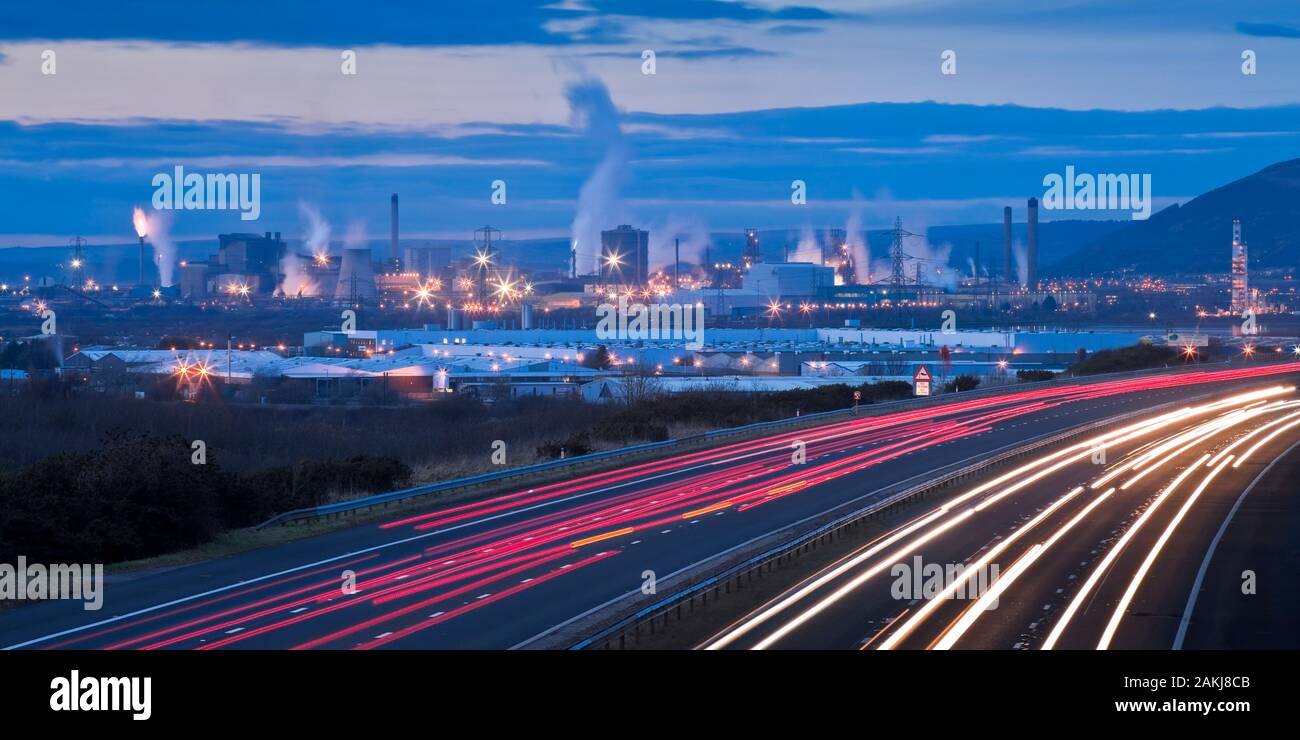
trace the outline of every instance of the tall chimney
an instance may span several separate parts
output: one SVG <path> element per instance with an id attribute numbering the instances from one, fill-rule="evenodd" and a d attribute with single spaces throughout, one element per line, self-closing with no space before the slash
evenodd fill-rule
<path id="1" fill-rule="evenodd" d="M 1002 277 L 1004 283 L 1014 282 L 1014 273 L 1012 270 L 1012 208 L 1009 206 L 1004 207 L 1003 236 Z"/>
<path id="2" fill-rule="evenodd" d="M 145 237 L 140 235 L 139 240 L 140 247 L 139 252 L 139 279 L 138 283 L 141 287 L 145 285 Z"/>
<path id="3" fill-rule="evenodd" d="M 1038 250 L 1038 241 L 1037 237 L 1038 225 L 1038 200 L 1032 196 L 1028 201 L 1027 237 L 1028 244 L 1027 249 L 1027 289 L 1033 290 L 1038 280 L 1037 268 Z"/>
<path id="4" fill-rule="evenodd" d="M 680 238 L 675 238 L 674 243 L 675 249 L 674 272 L 674 295 L 680 288 Z"/>
<path id="5" fill-rule="evenodd" d="M 391 225 L 390 248 L 390 260 L 394 269 L 400 268 L 399 248 L 398 243 L 399 239 L 398 204 L 398 196 L 395 192 L 391 197 Z"/>

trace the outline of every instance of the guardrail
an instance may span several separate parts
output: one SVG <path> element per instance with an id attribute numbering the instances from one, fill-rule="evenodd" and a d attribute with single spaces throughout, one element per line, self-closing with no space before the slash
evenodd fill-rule
<path id="1" fill-rule="evenodd" d="M 850 415 L 875 416 L 901 406 L 939 405 L 955 396 L 962 398 L 993 396 L 1008 392 L 1054 385 L 1065 386 L 1079 383 L 1121 379 L 1125 377 L 1160 373 L 1167 369 L 1147 369 L 1013 384 L 976 389 L 959 393 L 904 399 L 761 422 L 684 437 L 603 451 L 589 454 L 399 490 L 341 502 L 292 510 L 278 514 L 256 526 L 258 530 L 275 525 L 339 515 L 466 487 L 501 481 L 567 467 L 576 467 L 587 463 L 659 450 L 812 421 Z M 1186 369 L 1199 369 L 1208 365 L 1229 363 L 1204 363 Z M 846 377 L 845 384 L 850 384 L 854 378 Z"/>
<path id="2" fill-rule="evenodd" d="M 733 578 L 738 591 L 742 580 L 780 564 L 784 560 L 816 547 L 834 537 L 843 535 L 844 531 L 911 499 L 922 497 L 946 486 L 983 473 L 1001 464 L 1106 427 L 1113 426 L 1116 422 L 1185 404 L 1186 399 L 1157 405 L 1055 433 L 1049 433 L 996 454 L 882 498 L 841 516 L 677 591 L 657 602 L 615 622 L 592 635 L 568 646 L 568 650 L 580 650 L 598 646 L 609 649 L 616 639 L 621 649 L 630 633 L 638 640 L 644 624 L 653 635 L 655 621 L 662 617 L 666 628 L 669 613 L 675 611 L 680 620 L 683 604 L 693 611 L 698 597 L 706 605 L 709 593 L 724 589 L 730 594 Z"/>

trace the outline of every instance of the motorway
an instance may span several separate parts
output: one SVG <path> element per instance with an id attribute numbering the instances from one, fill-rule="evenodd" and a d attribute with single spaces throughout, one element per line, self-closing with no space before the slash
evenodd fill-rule
<path id="1" fill-rule="evenodd" d="M 660 582 L 725 553 L 744 551 L 797 523 L 866 504 L 895 486 L 920 482 L 947 466 L 974 462 L 1032 438 L 1160 406 L 1205 403 L 1191 399 L 1272 388 L 1260 409 L 1291 398 L 1300 363 L 1287 363 L 1083 383 L 967 398 L 929 407 L 850 419 L 691 452 L 464 503 L 419 511 L 214 561 L 156 572 L 116 577 L 106 585 L 104 610 L 90 613 L 71 602 L 34 604 L 0 613 L 0 645 L 10 648 L 199 649 L 511 648 L 534 645 L 554 628 L 623 598 L 659 599 L 641 592 L 650 572 Z M 896 599 L 865 620 L 856 601 L 838 600 L 836 619 L 788 634 L 789 646 L 857 647 L 898 610 Z M 951 528 L 954 536 L 932 539 L 935 544 L 955 543 L 960 531 L 969 552 L 958 547 L 935 556 L 958 563 L 989 542 L 988 532 L 1009 533 L 1045 504 L 1008 495 L 993 513 L 1010 513 L 991 529 Z M 984 629 L 994 623 L 1016 630 L 1010 596 L 970 636 L 1000 648 L 1035 639 L 1007 640 Z M 1045 532 L 1092 497 L 1081 493 L 1048 509 L 1040 524 Z M 1085 643 L 1094 612 L 1083 608 L 1060 645 L 1071 648 Z M 1061 544 L 1076 544 L 1088 532 L 1102 542 L 1115 526 L 1086 520 Z M 1160 432 L 1115 443 L 1113 460 L 1155 441 Z M 950 610 L 909 630 L 905 647 L 920 643 Z M 755 639 L 794 612 L 786 611 L 731 644 Z M 1129 619 L 1114 641 L 1124 647 L 1141 620 Z M 1135 490 L 1096 504 L 1115 508 L 1141 494 Z M 1105 554 L 1071 551 L 1086 579 L 1086 563 Z M 1017 586 L 1037 583 L 1041 569 L 1031 567 Z M 1214 467 L 1227 481 L 1242 469 Z M 1153 518 L 1143 532 L 1159 531 L 1165 519 Z M 1116 585 L 1108 578 L 1096 591 L 1107 595 Z M 1182 505 L 1175 498 L 1161 508 L 1166 513 Z M 1038 619 L 1037 631 L 1051 627 L 1051 619 Z M 794 461 L 801 442 L 807 461 Z M 1180 496 L 1200 483 L 1192 476 Z M 957 512 L 954 517 L 990 518 Z"/>
<path id="2" fill-rule="evenodd" d="M 1119 423 L 1068 446 L 1021 461 L 1015 468 L 959 492 L 816 572 L 727 626 L 701 645 L 707 649 L 1111 649 L 1297 648 L 1296 579 L 1299 506 L 1294 499 L 1294 472 L 1300 465 L 1300 405 L 1293 388 L 1281 386 L 1259 391 L 1217 394 L 1213 399 L 1159 415 Z"/>

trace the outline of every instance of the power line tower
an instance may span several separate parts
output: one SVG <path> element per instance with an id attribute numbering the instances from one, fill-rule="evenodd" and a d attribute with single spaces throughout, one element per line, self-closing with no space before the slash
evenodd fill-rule
<path id="1" fill-rule="evenodd" d="M 78 236 L 72 241 L 73 255 L 71 260 L 72 274 L 72 283 L 74 287 L 83 285 L 83 280 L 85 265 L 82 249 L 86 241 L 82 237 Z"/>
<path id="2" fill-rule="evenodd" d="M 903 250 L 903 238 L 920 236 L 904 230 L 901 225 L 901 217 L 896 217 L 895 223 L 892 233 L 891 255 L 892 267 L 889 283 L 891 287 L 900 288 L 907 284 L 908 280 L 905 270 L 905 261 L 914 258 Z"/>

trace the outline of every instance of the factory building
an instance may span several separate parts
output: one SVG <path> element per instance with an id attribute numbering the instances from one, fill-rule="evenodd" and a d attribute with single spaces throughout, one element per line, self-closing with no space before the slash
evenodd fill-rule
<path id="1" fill-rule="evenodd" d="M 205 262 L 188 261 L 180 265 L 179 286 L 181 297 L 194 300 L 202 300 L 214 294 L 239 292 L 245 295 L 269 295 L 275 291 L 283 278 L 282 261 L 287 248 L 278 231 L 264 234 L 236 233 L 218 235 L 218 251 Z"/>
<path id="2" fill-rule="evenodd" d="M 742 279 L 742 289 L 773 297 L 792 298 L 819 296 L 835 283 L 835 268 L 812 263 L 794 262 L 792 263 L 759 263 L 752 266 Z"/>
<path id="3" fill-rule="evenodd" d="M 240 233 L 219 235 L 219 247 L 216 261 L 220 272 L 244 277 L 254 293 L 272 293 L 281 280 L 280 262 L 285 250 L 285 244 L 282 240 L 279 232 L 266 232 L 264 236 Z"/>
<path id="4" fill-rule="evenodd" d="M 744 233 L 745 242 L 742 257 L 742 261 L 747 269 L 763 261 L 759 239 L 758 230 L 754 228 L 745 228 Z"/>
<path id="5" fill-rule="evenodd" d="M 443 277 L 449 270 L 451 263 L 451 246 L 442 246 L 426 245 L 422 246 L 409 246 L 404 249 L 403 271 L 415 273 L 425 279 L 432 277 Z"/>
<path id="6" fill-rule="evenodd" d="M 207 298 L 209 294 L 208 282 L 210 266 L 207 262 L 187 262 L 182 263 L 179 267 L 179 287 L 181 296 L 188 299 L 203 300 Z"/>
<path id="7" fill-rule="evenodd" d="M 649 275 L 649 262 L 648 231 L 636 229 L 629 225 L 620 225 L 615 229 L 601 232 L 600 280 L 606 284 L 631 285 L 646 285 Z"/>

